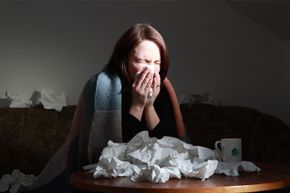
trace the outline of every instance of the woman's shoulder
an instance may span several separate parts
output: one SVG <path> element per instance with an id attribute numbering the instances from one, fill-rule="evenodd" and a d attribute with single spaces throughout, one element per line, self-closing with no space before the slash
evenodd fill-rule
<path id="1" fill-rule="evenodd" d="M 84 91 L 87 90 L 92 90 L 90 89 L 95 88 L 96 82 L 98 78 L 99 73 L 98 73 L 94 75 L 89 78 L 86 82 L 84 87 Z"/>
<path id="2" fill-rule="evenodd" d="M 102 75 L 103 71 L 104 70 L 102 70 L 88 78 L 85 83 L 83 90 L 85 92 L 94 92 L 95 88 L 96 88 L 96 84 L 101 73 Z"/>
<path id="3" fill-rule="evenodd" d="M 88 79 L 85 84 L 85 88 L 88 87 L 95 87 L 96 83 L 97 82 L 99 77 L 108 76 L 109 76 L 109 73 L 106 66 L 102 69 L 102 70 L 93 75 L 89 78 Z"/>

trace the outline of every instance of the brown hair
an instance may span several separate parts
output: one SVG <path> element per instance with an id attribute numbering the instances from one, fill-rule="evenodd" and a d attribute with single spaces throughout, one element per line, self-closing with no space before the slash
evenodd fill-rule
<path id="1" fill-rule="evenodd" d="M 164 40 L 160 33 L 154 28 L 150 25 L 145 23 L 138 23 L 132 27 L 127 30 L 120 38 L 117 42 L 114 49 L 108 64 L 108 67 L 111 72 L 117 72 L 120 77 L 122 82 L 127 86 L 129 85 L 129 80 L 130 80 L 128 72 L 128 64 L 129 56 L 132 50 L 139 44 L 144 40 L 148 40 L 152 41 L 159 47 L 161 60 L 160 69 L 160 77 L 162 82 L 166 76 L 168 71 L 169 63 L 168 51 Z"/>

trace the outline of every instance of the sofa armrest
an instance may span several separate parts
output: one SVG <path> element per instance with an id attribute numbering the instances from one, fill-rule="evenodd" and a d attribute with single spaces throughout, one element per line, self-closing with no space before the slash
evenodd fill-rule
<path id="1" fill-rule="evenodd" d="M 290 130 L 286 130 L 279 133 L 270 140 L 268 142 L 264 152 L 263 153 L 263 160 L 266 161 L 279 163 L 283 163 L 290 164 Z"/>

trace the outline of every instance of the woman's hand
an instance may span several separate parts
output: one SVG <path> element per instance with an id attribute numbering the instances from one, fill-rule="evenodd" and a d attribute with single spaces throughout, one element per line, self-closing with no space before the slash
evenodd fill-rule
<path id="1" fill-rule="evenodd" d="M 144 110 L 146 124 L 149 130 L 151 130 L 155 128 L 156 126 L 160 121 L 159 117 L 155 110 L 154 105 L 153 105 L 156 99 L 160 92 L 160 76 L 158 72 L 155 72 L 153 77 L 153 81 L 151 87 L 152 85 L 153 94 L 149 101 L 148 101 Z"/>
<path id="2" fill-rule="evenodd" d="M 149 69 L 145 68 L 137 77 L 133 83 L 132 86 L 132 101 L 131 106 L 129 110 L 130 113 L 140 120 L 141 120 L 144 109 L 148 101 L 148 96 L 150 89 L 151 86 L 153 82 L 153 76 L 154 76 Z"/>
<path id="3" fill-rule="evenodd" d="M 152 105 L 152 107 L 156 99 L 160 92 L 160 84 L 161 84 L 160 80 L 160 76 L 158 72 L 154 72 L 153 81 L 151 85 L 152 91 L 153 91 L 152 95 L 153 94 L 151 98 L 150 99 L 149 101 L 148 99 L 147 106 L 149 105 Z"/>

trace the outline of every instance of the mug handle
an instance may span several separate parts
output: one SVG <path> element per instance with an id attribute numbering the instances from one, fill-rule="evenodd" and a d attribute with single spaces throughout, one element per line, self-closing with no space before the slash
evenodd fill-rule
<path id="1" fill-rule="evenodd" d="M 220 151 L 219 144 L 222 142 L 220 141 L 216 141 L 215 144 L 215 149 L 218 155 L 217 157 L 219 161 L 223 161 L 222 156 L 221 149 Z"/>

